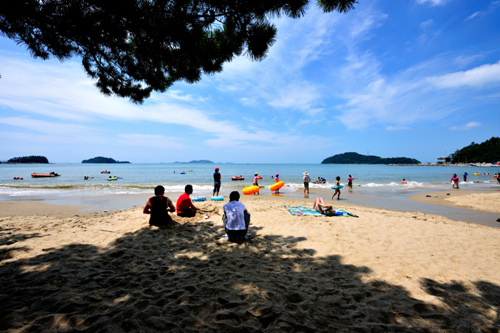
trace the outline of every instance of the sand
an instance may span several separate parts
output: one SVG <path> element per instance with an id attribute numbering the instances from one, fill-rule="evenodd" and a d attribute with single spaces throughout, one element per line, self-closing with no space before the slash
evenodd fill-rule
<path id="1" fill-rule="evenodd" d="M 442 191 L 430 193 L 422 193 L 414 195 L 411 199 L 421 202 L 437 204 L 460 207 L 466 209 L 491 212 L 500 213 L 500 191 L 490 192 L 482 192 L 465 190 L 459 190 L 453 189 L 449 191 Z"/>
<path id="2" fill-rule="evenodd" d="M 241 197 L 252 216 L 250 231 L 255 238 L 242 244 L 231 243 L 224 239 L 221 217 L 223 202 L 195 202 L 204 212 L 195 218 L 174 217 L 175 223 L 167 229 L 150 228 L 141 207 L 124 211 L 75 213 L 75 207 L 43 206 L 43 212 L 29 214 L 31 203 L 0 203 L 0 330 L 10 332 L 77 331 L 96 332 L 165 332 L 169 331 L 196 332 L 350 332 L 354 331 L 373 332 L 497 332 L 500 327 L 500 229 L 448 219 L 418 212 L 403 212 L 350 205 L 343 202 L 327 201 L 360 217 L 332 217 L 292 216 L 283 205 L 312 205 L 312 200 L 274 197 Z M 485 200 L 489 194 L 474 193 Z M 477 202 L 466 199 L 468 207 Z M 449 200 L 451 204 L 464 204 L 456 200 Z"/>

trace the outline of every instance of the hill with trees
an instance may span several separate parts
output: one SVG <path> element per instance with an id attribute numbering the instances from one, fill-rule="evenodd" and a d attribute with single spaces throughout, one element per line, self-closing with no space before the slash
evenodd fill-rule
<path id="1" fill-rule="evenodd" d="M 92 159 L 83 160 L 82 163 L 131 163 L 127 161 L 117 161 L 112 158 L 111 158 L 99 156 L 98 157 L 90 158 Z"/>
<path id="2" fill-rule="evenodd" d="M 327 158 L 322 161 L 321 164 L 420 164 L 420 161 L 410 158 L 404 157 L 382 158 L 377 156 L 369 155 L 364 155 L 353 152 L 347 152 L 342 154 L 338 154 Z"/>
<path id="3" fill-rule="evenodd" d="M 178 161 L 172 163 L 179 164 L 211 164 L 215 163 L 209 160 L 193 160 L 189 162 L 180 162 Z"/>
<path id="4" fill-rule="evenodd" d="M 41 164 L 48 164 L 49 162 L 47 158 L 43 156 L 27 156 L 23 157 L 15 157 L 8 160 L 7 163 L 11 163 L 15 164 L 17 163 L 21 164 L 26 163 L 26 164 L 30 163 Z"/>
<path id="5" fill-rule="evenodd" d="M 451 163 L 474 163 L 489 162 L 494 163 L 500 160 L 500 137 L 494 137 L 484 142 L 479 144 L 472 142 L 470 145 L 458 150 L 454 153 L 449 156 L 451 159 Z"/>

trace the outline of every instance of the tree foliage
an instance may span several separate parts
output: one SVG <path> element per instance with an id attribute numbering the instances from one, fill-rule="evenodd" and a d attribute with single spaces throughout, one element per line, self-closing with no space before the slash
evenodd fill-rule
<path id="1" fill-rule="evenodd" d="M 83 160 L 82 163 L 129 163 L 131 162 L 125 161 L 117 161 L 112 158 L 99 156 L 97 157 L 92 158 L 85 160 Z"/>
<path id="2" fill-rule="evenodd" d="M 420 161 L 410 158 L 402 157 L 386 158 L 382 158 L 377 156 L 369 155 L 363 155 L 353 152 L 347 152 L 342 154 L 338 154 L 327 158 L 322 161 L 321 164 L 420 164 Z"/>
<path id="3" fill-rule="evenodd" d="M 458 150 L 454 153 L 450 155 L 451 161 L 453 163 L 472 163 L 491 162 L 495 162 L 500 161 L 500 137 L 494 137 L 484 142 L 479 144 L 472 142 L 470 145 Z"/>
<path id="4" fill-rule="evenodd" d="M 27 47 L 34 57 L 46 59 L 53 55 L 61 60 L 76 56 L 81 58 L 84 69 L 94 79 L 101 92 L 107 95 L 114 94 L 141 103 L 154 91 L 165 92 L 175 81 L 182 80 L 192 83 L 199 81 L 203 73 L 211 74 L 220 72 L 224 63 L 245 52 L 253 61 L 264 58 L 269 48 L 275 41 L 276 27 L 268 21 L 273 16 L 285 15 L 294 18 L 302 17 L 309 0 L 104 0 L 16 0 L 0 2 L 0 33 Z M 318 0 L 317 5 L 325 12 L 346 12 L 354 8 L 355 0 Z"/>
<path id="5" fill-rule="evenodd" d="M 25 156 L 23 157 L 16 157 L 12 158 L 7 161 L 9 163 L 33 163 L 44 164 L 48 164 L 49 162 L 47 158 L 43 156 Z"/>

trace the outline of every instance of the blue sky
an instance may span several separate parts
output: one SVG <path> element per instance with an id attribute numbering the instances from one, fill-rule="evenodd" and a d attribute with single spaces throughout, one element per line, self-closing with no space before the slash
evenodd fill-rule
<path id="1" fill-rule="evenodd" d="M 278 28 L 278 39 L 262 62 L 253 62 L 244 55 L 225 65 L 221 73 L 205 77 L 196 84 L 178 82 L 165 93 L 155 94 L 141 106 L 124 99 L 102 96 L 84 71 L 79 59 L 60 62 L 55 59 L 47 61 L 33 59 L 24 47 L 0 36 L 0 160 L 29 155 L 44 155 L 53 163 L 79 163 L 84 159 L 101 156 L 138 163 L 185 161 L 206 159 L 217 162 L 256 163 L 319 163 L 326 157 L 346 152 L 355 152 L 386 157 L 412 157 L 424 162 L 435 162 L 437 157 L 447 155 L 473 142 L 479 143 L 500 134 L 500 1 L 480 0 L 359 0 L 355 10 L 347 14 L 322 14 L 312 2 L 306 16 L 296 20 L 282 17 L 274 20 Z"/>

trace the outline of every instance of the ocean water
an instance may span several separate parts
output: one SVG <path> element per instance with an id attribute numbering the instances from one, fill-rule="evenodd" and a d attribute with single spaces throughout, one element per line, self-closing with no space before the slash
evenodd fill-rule
<path id="1" fill-rule="evenodd" d="M 236 190 L 241 191 L 244 187 L 252 185 L 254 173 L 258 172 L 263 179 L 259 180 L 259 185 L 264 186 L 261 190 L 261 195 L 267 195 L 271 193 L 269 186 L 274 183 L 274 177 L 278 172 L 285 185 L 280 191 L 285 196 L 299 196 L 303 194 L 303 172 L 308 171 L 312 180 L 322 177 L 328 180 L 326 184 L 310 184 L 311 189 L 329 190 L 335 182 L 335 177 L 340 176 L 342 184 L 346 184 L 348 175 L 354 176 L 354 190 L 363 193 L 385 193 L 396 194 L 416 190 L 437 189 L 450 189 L 450 177 L 455 173 L 462 179 L 463 173 L 468 172 L 468 181 L 459 183 L 462 188 L 479 189 L 490 188 L 496 185 L 496 180 L 492 176 L 500 171 L 499 167 L 418 166 L 293 164 L 228 164 L 32 164 L 26 165 L 0 164 L 0 200 L 10 200 L 25 197 L 37 199 L 64 197 L 94 197 L 114 195 L 152 194 L 155 185 L 164 185 L 167 195 L 182 193 L 186 184 L 193 184 L 195 196 L 211 196 L 213 188 L 213 173 L 216 166 L 220 168 L 222 179 L 221 195 L 228 196 L 231 191 Z M 61 177 L 45 178 L 31 178 L 31 172 L 47 173 L 53 171 Z M 231 176 L 244 176 L 244 181 L 232 181 Z M 122 178 L 116 181 L 108 181 L 108 176 L 116 176 Z M 101 170 L 110 170 L 111 174 L 101 174 Z M 401 184 L 403 177 L 408 181 L 406 185 Z M 19 176 L 24 180 L 13 180 Z M 88 176 L 90 180 L 84 180 L 84 176 Z"/>

